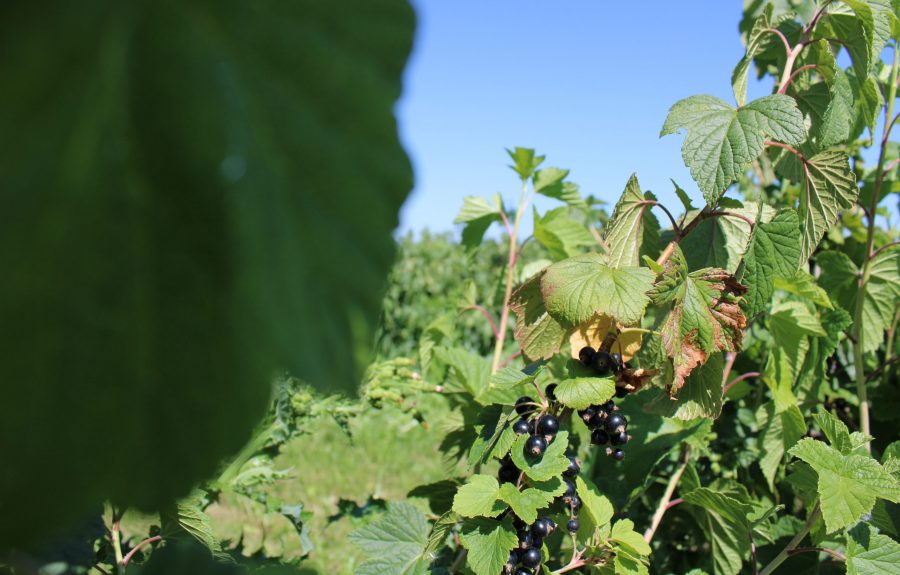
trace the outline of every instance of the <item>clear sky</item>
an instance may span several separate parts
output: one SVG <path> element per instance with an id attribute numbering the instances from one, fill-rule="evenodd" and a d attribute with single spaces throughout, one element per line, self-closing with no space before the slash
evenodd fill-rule
<path id="1" fill-rule="evenodd" d="M 695 198 L 701 197 L 680 156 L 682 136 L 657 137 L 670 106 L 680 99 L 695 94 L 712 94 L 733 103 L 729 76 L 744 52 L 738 30 L 742 0 L 705 0 L 612 2 L 604 0 L 412 0 L 419 16 L 416 44 L 406 73 L 405 92 L 398 109 L 402 138 L 415 166 L 415 190 L 402 210 L 400 231 L 448 231 L 465 195 L 489 195 L 500 191 L 509 204 L 518 199 L 518 177 L 509 169 L 504 147 L 529 146 L 548 157 L 544 165 L 571 169 L 570 179 L 581 186 L 582 191 L 615 203 L 631 172 L 636 172 L 643 189 L 653 190 L 663 202 L 679 208 L 669 178 L 673 178 Z M 751 98 L 771 92 L 771 82 L 766 85 L 750 85 Z M 555 204 L 548 200 L 538 203 L 541 208 Z"/>

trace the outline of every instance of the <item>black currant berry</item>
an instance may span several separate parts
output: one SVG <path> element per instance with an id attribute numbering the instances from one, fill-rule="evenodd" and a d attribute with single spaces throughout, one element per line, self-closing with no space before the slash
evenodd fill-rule
<path id="1" fill-rule="evenodd" d="M 547 449 L 547 442 L 542 436 L 534 435 L 535 436 L 530 436 L 526 442 L 525 449 L 525 453 L 535 456 L 541 455 Z"/>
<path id="2" fill-rule="evenodd" d="M 576 495 L 571 498 L 569 505 L 571 509 L 573 514 L 577 514 L 582 507 L 582 503 L 581 498 Z"/>
<path id="3" fill-rule="evenodd" d="M 586 422 L 588 427 L 592 429 L 599 427 L 602 427 L 606 417 L 606 413 L 598 409 L 595 414 Z"/>
<path id="4" fill-rule="evenodd" d="M 518 551 L 514 549 L 514 550 L 510 551 L 509 557 L 507 563 L 510 568 L 509 571 L 511 572 L 514 567 L 519 563 L 519 555 Z"/>
<path id="5" fill-rule="evenodd" d="M 611 441 L 612 445 L 625 445 L 628 441 L 629 438 L 627 432 L 623 431 L 621 432 L 612 434 Z"/>
<path id="6" fill-rule="evenodd" d="M 555 391 L 557 387 L 557 383 L 553 383 L 548 385 L 545 389 L 545 394 L 548 400 L 556 400 Z"/>
<path id="7" fill-rule="evenodd" d="M 618 398 L 623 398 L 627 396 L 629 392 L 626 388 L 622 386 L 617 386 L 616 389 L 615 396 Z"/>
<path id="8" fill-rule="evenodd" d="M 524 434 L 529 432 L 529 425 L 527 420 L 523 418 L 518 420 L 513 426 L 513 431 L 518 435 Z"/>
<path id="9" fill-rule="evenodd" d="M 618 448 L 612 452 L 612 456 L 615 460 L 620 461 L 624 460 L 625 454 L 625 453 L 622 449 Z"/>
<path id="10" fill-rule="evenodd" d="M 525 549 L 533 545 L 533 537 L 530 530 L 522 530 L 518 531 L 518 541 L 520 549 Z"/>
<path id="11" fill-rule="evenodd" d="M 579 519 L 573 518 L 568 521 L 567 526 L 568 532 L 573 534 L 577 532 L 580 526 Z"/>
<path id="12" fill-rule="evenodd" d="M 586 366 L 590 366 L 594 358 L 596 352 L 593 347 L 588 346 L 583 348 L 579 352 L 579 360 L 582 364 Z"/>
<path id="13" fill-rule="evenodd" d="M 593 358 L 592 365 L 595 370 L 598 374 L 604 374 L 610 371 L 613 364 L 609 353 L 601 350 L 596 352 Z"/>
<path id="14" fill-rule="evenodd" d="M 549 536 L 552 532 L 555 526 L 555 524 L 549 519 L 545 517 L 540 517 L 531 525 L 531 532 L 533 536 L 543 538 Z"/>
<path id="15" fill-rule="evenodd" d="M 540 549 L 534 547 L 530 547 L 520 554 L 520 562 L 525 566 L 531 568 L 537 567 L 541 562 L 541 553 Z"/>
<path id="16" fill-rule="evenodd" d="M 597 408 L 594 406 L 590 406 L 584 410 L 578 412 L 579 415 L 585 423 L 585 424 L 589 424 L 589 421 L 594 417 L 597 412 Z"/>
<path id="17" fill-rule="evenodd" d="M 609 440 L 609 436 L 605 430 L 601 428 L 597 428 L 592 431 L 591 436 L 591 443 L 594 445 L 603 445 L 607 444 Z"/>
<path id="18" fill-rule="evenodd" d="M 524 396 L 515 401 L 515 409 L 518 414 L 522 414 L 534 410 L 534 406 L 529 404 L 535 403 L 533 399 L 526 396 Z"/>
<path id="19" fill-rule="evenodd" d="M 570 498 L 576 494 L 576 487 L 574 483 L 568 480 L 565 480 L 566 490 L 563 495 L 563 497 L 568 497 Z"/>
<path id="20" fill-rule="evenodd" d="M 609 414 L 615 411 L 615 402 L 612 400 L 608 400 L 601 408 Z"/>
<path id="21" fill-rule="evenodd" d="M 532 570 L 524 568 L 519 568 L 515 571 L 515 575 L 533 575 L 533 574 Z"/>
<path id="22" fill-rule="evenodd" d="M 540 435 L 548 435 L 555 436 L 559 430 L 559 420 L 554 416 L 550 415 L 546 415 L 540 419 L 537 428 L 537 430 Z"/>
<path id="23" fill-rule="evenodd" d="M 621 354 L 617 353 L 610 353 L 610 357 L 612 361 L 612 368 L 614 372 L 619 372 L 623 367 L 623 363 Z"/>
<path id="24" fill-rule="evenodd" d="M 541 549 L 543 545 L 543 538 L 541 537 L 532 536 L 532 542 L 531 547 L 538 549 Z"/>
<path id="25" fill-rule="evenodd" d="M 526 531 L 528 526 L 524 521 L 517 516 L 513 514 L 513 526 L 519 531 Z"/>
<path id="26" fill-rule="evenodd" d="M 627 421 L 624 416 L 618 413 L 614 413 L 607 417 L 605 424 L 606 431 L 611 434 L 614 434 L 625 429 L 627 425 Z"/>
<path id="27" fill-rule="evenodd" d="M 572 456 L 568 456 L 569 462 L 569 467 L 561 474 L 565 477 L 575 477 L 580 471 L 580 465 L 576 459 L 576 458 Z"/>

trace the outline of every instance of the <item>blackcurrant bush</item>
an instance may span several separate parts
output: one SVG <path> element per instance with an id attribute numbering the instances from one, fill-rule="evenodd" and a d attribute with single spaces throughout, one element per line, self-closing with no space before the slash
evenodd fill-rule
<path id="1" fill-rule="evenodd" d="M 520 554 L 520 562 L 525 566 L 531 568 L 537 567 L 541 562 L 541 553 L 540 549 L 534 547 L 530 547 Z"/>
<path id="2" fill-rule="evenodd" d="M 607 417 L 605 424 L 606 431 L 611 434 L 616 433 L 625 429 L 627 425 L 627 421 L 624 416 L 618 413 L 614 413 Z"/>
<path id="3" fill-rule="evenodd" d="M 596 352 L 593 347 L 588 346 L 582 348 L 579 352 L 579 360 L 583 365 L 587 366 L 591 365 L 594 358 Z"/>
<path id="4" fill-rule="evenodd" d="M 540 435 L 548 435 L 555 436 L 559 430 L 559 421 L 554 415 L 546 415 L 540 419 L 537 428 L 537 430 Z"/>
<path id="5" fill-rule="evenodd" d="M 572 456 L 568 456 L 569 462 L 569 467 L 561 474 L 565 477 L 575 477 L 580 471 L 580 465 L 576 459 L 576 458 Z"/>
<path id="6" fill-rule="evenodd" d="M 621 354 L 617 353 L 610 353 L 610 357 L 612 361 L 612 368 L 614 372 L 620 371 L 623 367 L 623 363 Z"/>
<path id="7" fill-rule="evenodd" d="M 529 424 L 527 420 L 523 418 L 518 420 L 513 426 L 513 431 L 518 435 L 524 434 L 529 432 Z"/>
<path id="8" fill-rule="evenodd" d="M 545 389 L 545 394 L 548 400 L 556 400 L 555 391 L 557 387 L 557 383 L 550 383 Z"/>
<path id="9" fill-rule="evenodd" d="M 625 455 L 624 451 L 622 449 L 618 448 L 612 452 L 612 456 L 615 460 L 620 461 L 624 460 Z"/>
<path id="10" fill-rule="evenodd" d="M 533 398 L 524 396 L 515 401 L 515 409 L 517 413 L 522 414 L 534 410 L 534 406 L 529 404 L 535 403 L 534 402 Z"/>
<path id="11" fill-rule="evenodd" d="M 591 436 L 591 443 L 594 445 L 604 445 L 608 443 L 609 437 L 607 433 L 603 428 L 597 428 L 592 431 Z"/>
<path id="12" fill-rule="evenodd" d="M 567 526 L 568 532 L 573 534 L 577 532 L 580 526 L 579 519 L 573 518 L 568 521 Z"/>
<path id="13" fill-rule="evenodd" d="M 627 432 L 623 431 L 621 432 L 612 434 L 611 439 L 611 443 L 614 445 L 625 445 L 628 441 L 629 438 Z"/>
<path id="14" fill-rule="evenodd" d="M 601 350 L 596 352 L 593 357 L 592 366 L 598 374 L 604 374 L 610 371 L 612 365 L 612 361 L 609 353 Z"/>
<path id="15" fill-rule="evenodd" d="M 582 502 L 579 496 L 576 495 L 571 498 L 569 505 L 574 515 L 578 513 L 582 507 Z"/>
<path id="16" fill-rule="evenodd" d="M 563 497 L 571 497 L 576 494 L 576 487 L 574 483 L 568 480 L 565 480 L 566 490 L 563 495 Z"/>
<path id="17" fill-rule="evenodd" d="M 547 442 L 542 436 L 534 435 L 529 437 L 524 448 L 526 453 L 534 456 L 540 456 L 547 448 Z"/>
<path id="18" fill-rule="evenodd" d="M 531 532 L 533 536 L 543 538 L 549 536 L 552 532 L 555 526 L 555 524 L 549 519 L 545 517 L 540 517 L 531 525 Z"/>

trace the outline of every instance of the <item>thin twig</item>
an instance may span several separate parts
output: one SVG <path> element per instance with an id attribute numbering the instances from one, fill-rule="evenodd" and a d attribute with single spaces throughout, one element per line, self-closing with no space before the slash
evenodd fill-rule
<path id="1" fill-rule="evenodd" d="M 476 310 L 482 313 L 482 315 L 488 320 L 493 334 L 495 338 L 499 337 L 499 332 L 496 324 L 492 316 L 487 309 L 480 305 L 476 304 L 472 304 L 464 307 L 462 311 L 471 310 Z"/>
<path id="2" fill-rule="evenodd" d="M 150 537 L 144 540 L 139 543 L 128 552 L 124 557 L 121 563 L 122 567 L 126 567 L 133 556 L 138 550 L 147 545 L 157 541 L 161 541 L 161 536 L 157 535 L 157 536 Z"/>
<path id="3" fill-rule="evenodd" d="M 667 510 L 668 510 L 684 502 L 683 498 L 677 498 L 672 500 L 667 504 L 666 509 Z"/>
<path id="4" fill-rule="evenodd" d="M 869 258 L 870 261 L 874 259 L 877 255 L 886 249 L 895 246 L 900 245 L 900 240 L 896 240 L 891 242 L 880 247 L 871 254 Z"/>
<path id="5" fill-rule="evenodd" d="M 792 539 L 787 545 L 758 575 L 769 575 L 783 563 L 789 556 L 790 551 L 796 548 L 809 532 L 813 524 L 820 514 L 820 504 L 818 501 L 801 529 Z"/>
<path id="6" fill-rule="evenodd" d="M 680 228 L 675 219 L 669 210 L 661 203 L 657 201 L 651 200 L 646 200 L 640 203 L 640 205 L 649 205 L 658 207 L 662 209 L 669 219 L 677 236 L 680 232 Z"/>
<path id="7" fill-rule="evenodd" d="M 792 50 L 792 48 L 788 40 L 784 34 L 779 30 L 775 28 L 768 28 L 764 31 L 777 35 L 780 38 L 785 48 L 786 56 L 790 54 Z"/>
<path id="8" fill-rule="evenodd" d="M 725 385 L 723 392 L 723 396 L 727 394 L 733 386 L 740 382 L 751 378 L 758 377 L 762 374 L 759 372 L 747 372 L 735 378 Z"/>
<path id="9" fill-rule="evenodd" d="M 726 362 L 725 366 L 723 370 L 723 375 L 722 382 L 724 386 L 727 381 L 736 359 L 737 353 L 733 351 L 726 353 Z"/>
<path id="10" fill-rule="evenodd" d="M 498 369 L 501 369 L 507 366 L 510 362 L 519 357 L 523 355 L 523 351 L 520 349 L 501 362 Z"/>
<path id="11" fill-rule="evenodd" d="M 875 379 L 886 369 L 892 365 L 900 360 L 900 356 L 892 357 L 888 359 L 883 363 L 875 370 L 868 375 L 866 379 L 867 382 L 871 381 Z"/>
<path id="12" fill-rule="evenodd" d="M 789 556 L 809 552 L 823 552 L 833 556 L 838 560 L 846 562 L 846 557 L 841 553 L 831 549 L 820 547 L 803 547 L 790 550 L 787 552 Z"/>
<path id="13" fill-rule="evenodd" d="M 681 464 L 676 470 L 670 478 L 663 495 L 652 518 L 651 526 L 644 532 L 644 538 L 647 543 L 650 543 L 669 505 L 672 496 L 687 466 L 690 459 L 690 445 L 683 445 L 681 457 Z"/>
<path id="14" fill-rule="evenodd" d="M 808 64 L 803 66 L 802 66 L 792 73 L 788 79 L 787 84 L 784 88 L 785 92 L 779 92 L 781 93 L 785 93 L 788 87 L 792 84 L 798 75 L 802 72 L 806 70 L 812 69 L 816 69 L 818 67 L 814 64 Z"/>
<path id="15" fill-rule="evenodd" d="M 805 157 L 801 152 L 789 145 L 782 143 L 774 141 L 767 140 L 763 143 L 767 146 L 773 146 L 782 148 L 792 153 L 798 157 L 805 165 L 807 161 Z"/>

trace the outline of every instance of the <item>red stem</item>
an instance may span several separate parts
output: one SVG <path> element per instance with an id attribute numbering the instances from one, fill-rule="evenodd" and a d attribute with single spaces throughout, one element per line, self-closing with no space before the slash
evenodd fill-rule
<path id="1" fill-rule="evenodd" d="M 765 141 L 765 145 L 770 146 L 779 147 L 789 151 L 797 156 L 805 165 L 807 161 L 803 154 L 794 148 L 786 144 L 774 141 L 769 141 Z"/>
<path id="2" fill-rule="evenodd" d="M 465 310 L 476 310 L 481 312 L 488 321 L 492 330 L 493 334 L 495 338 L 499 336 L 499 332 L 496 324 L 493 318 L 486 308 L 480 305 L 474 304 L 462 308 Z"/>
<path id="3" fill-rule="evenodd" d="M 784 86 L 781 87 L 778 92 L 780 94 L 785 94 L 788 88 L 793 82 L 800 73 L 806 70 L 812 69 L 816 69 L 818 67 L 813 64 L 808 64 L 803 66 L 802 66 L 793 72 L 788 79 Z"/>
<path id="4" fill-rule="evenodd" d="M 752 378 L 761 376 L 761 372 L 749 372 L 743 374 L 732 380 L 724 387 L 723 391 L 723 395 L 727 395 L 728 391 L 735 385 L 741 381 Z"/>
<path id="5" fill-rule="evenodd" d="M 820 547 L 799 547 L 787 551 L 787 555 L 791 556 L 802 553 L 809 552 L 823 552 L 828 554 L 836 558 L 841 561 L 846 561 L 846 557 L 842 554 L 834 550 L 826 548 Z"/>
<path id="6" fill-rule="evenodd" d="M 764 31 L 777 35 L 780 38 L 784 46 L 786 51 L 786 55 L 789 55 L 791 53 L 792 49 L 788 40 L 784 34 L 779 30 L 775 28 L 768 28 Z"/>
<path id="7" fill-rule="evenodd" d="M 900 240 L 896 240 L 882 246 L 873 252 L 870 257 L 870 261 L 875 258 L 878 254 L 884 250 L 893 246 L 900 245 Z"/>
<path id="8" fill-rule="evenodd" d="M 122 567 L 127 567 L 128 563 L 136 552 L 143 547 L 154 542 L 161 540 L 161 536 L 154 536 L 146 539 L 140 542 L 125 555 L 122 561 Z"/>
<path id="9" fill-rule="evenodd" d="M 668 510 L 684 502 L 683 498 L 677 498 L 672 500 L 667 504 L 666 509 L 667 510 Z"/>

